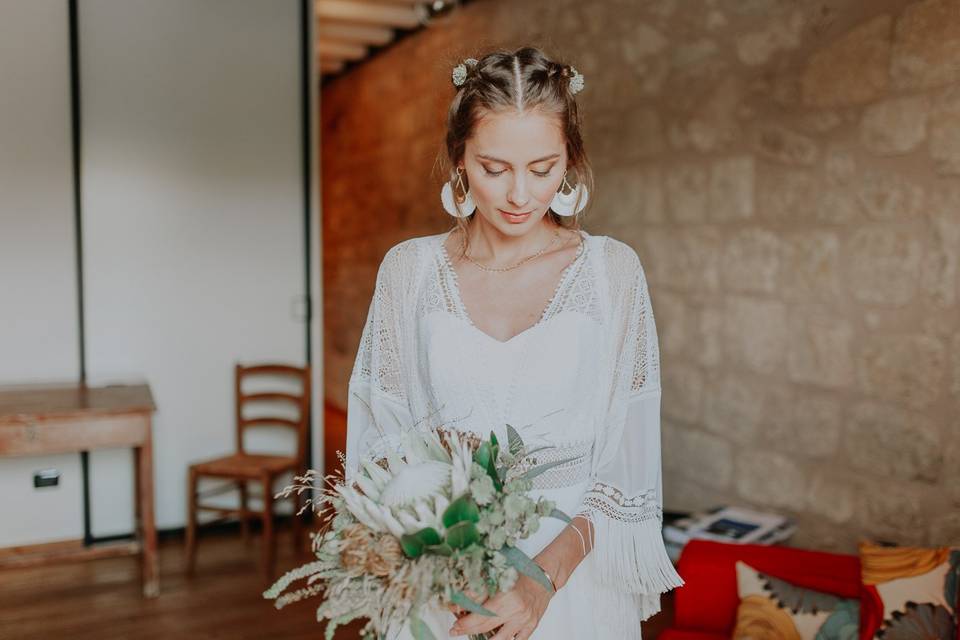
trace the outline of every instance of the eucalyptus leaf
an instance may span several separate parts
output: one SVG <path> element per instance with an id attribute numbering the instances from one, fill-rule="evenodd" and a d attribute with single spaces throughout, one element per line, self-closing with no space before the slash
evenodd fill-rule
<path id="1" fill-rule="evenodd" d="M 482 467 L 486 469 L 491 457 L 492 452 L 490 443 L 484 441 L 473 454 L 473 460 Z"/>
<path id="2" fill-rule="evenodd" d="M 521 573 L 535 580 L 543 586 L 548 592 L 553 593 L 554 589 L 550 580 L 539 566 L 522 551 L 518 548 L 510 546 L 505 546 L 500 549 L 500 553 L 504 555 L 509 565 L 513 567 Z"/>
<path id="3" fill-rule="evenodd" d="M 464 521 L 458 523 L 447 529 L 446 536 L 446 544 L 455 549 L 463 549 L 479 541 L 480 535 L 474 522 L 468 521 Z"/>
<path id="4" fill-rule="evenodd" d="M 417 558 L 422 555 L 424 546 L 423 543 L 412 534 L 404 534 L 400 539 L 401 548 L 405 556 L 412 559 Z"/>
<path id="5" fill-rule="evenodd" d="M 492 455 L 486 467 L 487 474 L 489 475 L 497 492 L 502 492 L 503 484 L 502 482 L 495 464 L 495 459 Z"/>
<path id="6" fill-rule="evenodd" d="M 429 628 L 427 624 L 422 621 L 417 614 L 411 614 L 410 619 L 410 630 L 415 640 L 437 640 L 435 636 Z"/>
<path id="7" fill-rule="evenodd" d="M 495 617 L 497 614 L 485 608 L 481 605 L 470 598 L 460 591 L 454 591 L 451 596 L 451 601 L 455 604 L 468 611 L 489 617 Z"/>
<path id="8" fill-rule="evenodd" d="M 439 533 L 433 527 L 426 527 L 413 534 L 424 546 L 431 545 L 436 545 L 441 543 L 442 539 Z"/>
<path id="9" fill-rule="evenodd" d="M 453 554 L 453 550 L 450 545 L 444 542 L 445 543 L 424 546 L 424 552 L 429 554 L 443 556 L 450 556 Z"/>
<path id="10" fill-rule="evenodd" d="M 529 451 L 524 452 L 525 458 L 535 454 L 545 450 L 555 449 L 557 447 L 554 445 L 546 445 L 539 447 L 535 448 Z"/>
<path id="11" fill-rule="evenodd" d="M 449 504 L 442 514 L 442 520 L 444 527 L 450 528 L 457 523 L 467 521 L 474 522 L 478 522 L 480 516 L 478 506 L 470 495 L 465 494 Z"/>
<path id="12" fill-rule="evenodd" d="M 569 462 L 579 459 L 578 457 L 572 457 L 549 463 L 545 463 L 532 468 L 523 474 L 521 477 L 525 479 L 531 479 L 545 472 L 550 469 Z"/>
<path id="13" fill-rule="evenodd" d="M 550 517 L 561 520 L 568 523 L 572 523 L 572 520 L 567 514 L 562 511 L 557 509 L 553 509 L 549 515 Z"/>
<path id="14" fill-rule="evenodd" d="M 434 545 L 438 545 L 442 543 L 442 539 L 439 533 L 430 526 L 413 534 L 404 534 L 400 539 L 401 548 L 406 556 L 410 558 L 416 558 L 422 555 L 426 547 Z"/>

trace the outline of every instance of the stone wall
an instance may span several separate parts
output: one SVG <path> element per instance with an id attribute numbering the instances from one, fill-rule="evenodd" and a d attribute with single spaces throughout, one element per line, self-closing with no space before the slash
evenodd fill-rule
<path id="1" fill-rule="evenodd" d="M 441 148 L 450 69 L 459 58 L 482 53 L 487 47 L 535 44 L 569 61 L 583 73 L 587 149 L 596 168 L 598 189 L 584 226 L 592 233 L 615 236 L 636 248 L 647 271 L 662 349 L 665 507 L 683 510 L 728 502 L 779 510 L 799 517 L 798 545 L 851 552 L 862 535 L 916 544 L 960 542 L 960 130 L 960 0 L 799 2 L 795 0 L 477 0 L 448 23 L 412 36 L 326 87 L 323 96 L 323 166 L 328 395 L 341 405 L 379 260 L 390 245 L 406 237 L 443 231 L 450 223 L 439 205 L 434 159 Z"/>

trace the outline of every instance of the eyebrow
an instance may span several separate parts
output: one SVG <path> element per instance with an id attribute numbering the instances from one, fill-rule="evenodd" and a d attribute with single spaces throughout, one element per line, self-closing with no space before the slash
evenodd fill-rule
<path id="1" fill-rule="evenodd" d="M 477 154 L 477 157 L 483 159 L 500 163 L 508 165 L 512 165 L 508 161 L 497 158 L 483 154 Z M 556 158 L 560 156 L 560 153 L 555 153 L 532 161 L 528 164 L 533 164 Z"/>

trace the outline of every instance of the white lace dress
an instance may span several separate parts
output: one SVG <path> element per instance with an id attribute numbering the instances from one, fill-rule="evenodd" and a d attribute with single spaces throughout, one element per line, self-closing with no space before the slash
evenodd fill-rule
<path id="1" fill-rule="evenodd" d="M 472 323 L 459 293 L 456 275 L 443 244 L 450 232 L 413 238 L 394 245 L 382 260 L 349 386 L 346 468 L 350 478 L 361 456 L 380 456 L 385 447 L 396 447 L 401 430 L 446 424 L 488 435 L 492 429 L 504 443 L 509 422 L 530 445 L 550 444 L 557 448 L 542 452 L 539 460 L 577 458 L 536 477 L 534 492 L 551 498 L 567 515 L 584 515 L 592 521 L 595 532 L 594 547 L 553 599 L 532 638 L 538 640 L 567 638 L 640 639 L 640 621 L 660 611 L 660 594 L 683 584 L 665 552 L 661 532 L 662 520 L 659 353 L 655 325 L 643 270 L 635 250 L 617 239 L 580 232 L 583 242 L 558 282 L 553 296 L 536 323 L 505 342 L 489 336 Z M 543 528 L 519 545 L 531 558 L 553 540 L 566 525 L 560 520 L 545 519 Z M 432 607 L 424 616 L 437 638 L 445 638 L 455 619 L 448 611 Z M 410 638 L 406 628 L 399 637 Z"/>

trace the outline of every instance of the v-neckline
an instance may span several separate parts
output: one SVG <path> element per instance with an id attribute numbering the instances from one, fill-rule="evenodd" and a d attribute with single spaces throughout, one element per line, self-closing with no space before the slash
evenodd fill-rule
<path id="1" fill-rule="evenodd" d="M 573 266 L 578 263 L 586 252 L 588 233 L 581 229 L 576 230 L 581 237 L 577 252 L 573 259 L 564 267 L 555 286 L 553 293 L 540 314 L 536 322 L 512 336 L 506 340 L 501 340 L 480 329 L 473 321 L 467 309 L 460 291 L 458 275 L 453 265 L 446 248 L 445 243 L 453 230 L 453 228 L 438 237 L 439 250 L 443 266 L 449 273 L 452 279 L 452 294 L 456 305 L 461 316 L 476 332 L 497 344 L 505 346 L 515 342 L 540 326 L 546 320 L 556 301 L 558 295 L 566 281 Z"/>

